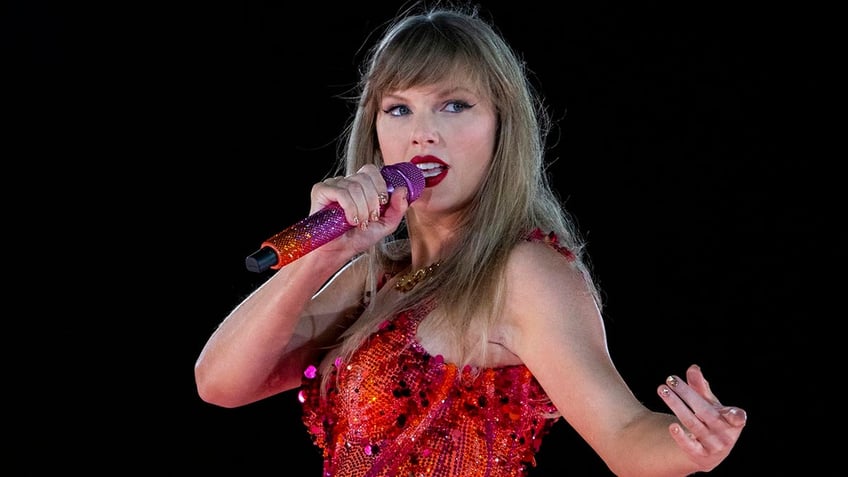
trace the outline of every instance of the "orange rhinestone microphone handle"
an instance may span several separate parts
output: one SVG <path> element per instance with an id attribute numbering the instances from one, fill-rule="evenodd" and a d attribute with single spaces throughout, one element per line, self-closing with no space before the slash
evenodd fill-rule
<path id="1" fill-rule="evenodd" d="M 342 235 L 344 233 L 354 227 L 347 222 L 342 208 L 338 204 L 333 203 L 299 221 L 263 242 L 260 249 L 246 258 L 245 263 L 248 270 L 259 273 L 271 269 L 278 269 Z M 425 180 L 422 172 L 413 163 L 406 162 L 385 166 L 380 171 L 386 181 L 389 195 L 398 187 L 408 187 L 408 199 L 410 203 L 419 197 L 425 186 Z M 386 208 L 381 207 L 381 214 Z"/>

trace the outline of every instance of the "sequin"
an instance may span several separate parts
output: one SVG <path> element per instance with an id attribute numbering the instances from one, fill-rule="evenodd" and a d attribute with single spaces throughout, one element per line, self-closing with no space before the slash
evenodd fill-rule
<path id="1" fill-rule="evenodd" d="M 309 365 L 304 372 L 304 376 L 309 379 L 314 379 L 317 375 L 317 367 L 314 365 Z"/>
<path id="2" fill-rule="evenodd" d="M 431 356 L 415 339 L 418 324 L 430 311 L 429 306 L 401 314 L 379 328 L 347 363 L 336 359 L 325 398 L 320 392 L 321 379 L 303 379 L 303 421 L 313 441 L 323 453 L 325 476 L 344 477 L 418 476 L 425 477 L 524 477 L 536 464 L 535 456 L 545 435 L 559 418 L 556 409 L 525 365 L 481 369 L 476 375 L 472 368 L 459 369 L 439 356 Z M 559 249 L 555 236 L 538 235 L 527 240 L 541 240 Z"/>

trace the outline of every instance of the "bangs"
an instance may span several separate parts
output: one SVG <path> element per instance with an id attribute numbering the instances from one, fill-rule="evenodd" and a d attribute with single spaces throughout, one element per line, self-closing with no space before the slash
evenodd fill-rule
<path id="1" fill-rule="evenodd" d="M 469 86 L 484 95 L 490 92 L 485 81 L 487 67 L 484 60 L 485 55 L 463 31 L 455 29 L 441 29 L 437 22 L 429 20 L 419 20 L 413 24 L 401 29 L 386 41 L 376 53 L 375 59 L 368 82 L 372 92 L 396 91 L 421 86 L 427 86 L 446 81 Z"/>

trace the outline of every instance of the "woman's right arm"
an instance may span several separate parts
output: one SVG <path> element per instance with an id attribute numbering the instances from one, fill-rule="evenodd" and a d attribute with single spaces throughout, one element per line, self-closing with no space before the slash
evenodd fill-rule
<path id="1" fill-rule="evenodd" d="M 386 195 L 386 182 L 375 165 L 367 165 L 351 176 L 330 178 L 313 186 L 310 215 L 331 203 L 338 203 L 344 210 L 349 224 L 360 223 L 360 227 L 349 230 L 340 237 L 282 267 L 233 310 L 216 329 L 203 348 L 195 364 L 195 380 L 199 395 L 204 401 L 224 407 L 239 407 L 299 386 L 304 367 L 333 344 L 345 327 L 343 322 L 352 310 L 360 304 L 364 290 L 365 265 L 361 257 L 347 265 L 350 260 L 396 230 L 408 206 L 405 187 L 396 190 L 383 214 L 379 216 L 381 194 Z"/>
<path id="2" fill-rule="evenodd" d="M 361 268 L 353 262 L 339 271 L 344 264 L 340 255 L 324 254 L 315 251 L 280 269 L 243 301 L 237 305 L 215 330 L 203 348 L 195 364 L 195 379 L 199 396 L 206 402 L 224 407 L 238 407 L 299 386 L 304 367 L 324 346 L 331 345 L 341 330 L 341 326 L 335 326 L 362 297 L 363 287 L 362 274 L 356 271 Z M 328 280 L 327 286 L 317 293 Z"/>

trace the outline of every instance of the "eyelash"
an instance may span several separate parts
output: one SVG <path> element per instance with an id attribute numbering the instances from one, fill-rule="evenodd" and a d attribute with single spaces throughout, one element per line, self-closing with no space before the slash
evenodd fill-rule
<path id="1" fill-rule="evenodd" d="M 452 105 L 459 110 L 455 111 L 448 111 L 454 113 L 458 113 L 463 111 L 474 107 L 475 106 L 467 102 L 458 100 L 452 100 L 445 103 L 445 107 Z M 410 109 L 404 105 L 395 105 L 383 110 L 383 112 L 394 116 L 401 116 L 398 114 L 394 114 L 400 109 L 404 109 L 408 111 Z"/>

